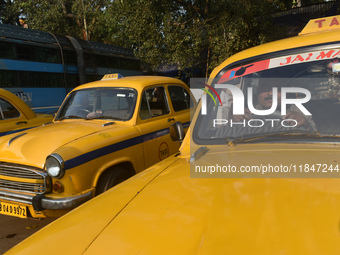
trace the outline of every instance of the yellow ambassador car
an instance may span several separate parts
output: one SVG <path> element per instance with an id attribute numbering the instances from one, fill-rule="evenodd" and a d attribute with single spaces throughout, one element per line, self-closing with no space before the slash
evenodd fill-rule
<path id="1" fill-rule="evenodd" d="M 164 159 L 178 151 L 179 144 L 171 140 L 168 127 L 175 122 L 180 122 L 188 128 L 190 120 L 190 105 L 194 108 L 195 102 L 187 86 L 178 79 L 162 77 L 138 76 L 124 78 L 117 74 L 105 75 L 102 80 L 82 85 L 70 92 L 61 106 L 53 121 L 41 127 L 7 136 L 0 140 L 0 213 L 20 217 L 33 217 L 37 218 L 56 217 L 75 207 L 150 166 Z"/>
<path id="2" fill-rule="evenodd" d="M 229 58 L 212 72 L 210 82 L 203 88 L 210 93 L 204 94 L 190 125 L 191 134 L 186 136 L 178 153 L 144 171 L 64 216 L 10 250 L 7 254 L 71 254 L 213 254 L 250 254 L 254 255 L 291 254 L 340 254 L 340 99 L 339 85 L 340 31 L 340 16 L 311 20 L 299 36 L 270 43 L 249 49 Z M 175 123 L 171 129 L 173 139 L 180 139 L 182 133 L 181 124 Z"/>
<path id="3" fill-rule="evenodd" d="M 53 120 L 54 115 L 42 114 L 36 114 L 27 104 L 14 94 L 4 89 L 0 89 L 0 137 L 8 134 L 17 132 L 44 124 Z"/>

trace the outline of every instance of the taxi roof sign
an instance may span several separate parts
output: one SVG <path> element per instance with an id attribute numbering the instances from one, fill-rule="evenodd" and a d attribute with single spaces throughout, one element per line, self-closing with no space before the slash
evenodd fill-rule
<path id="1" fill-rule="evenodd" d="M 299 34 L 300 35 L 325 31 L 330 30 L 340 29 L 340 15 L 335 16 L 327 17 L 316 19 L 310 20 L 306 26 L 304 28 Z"/>
<path id="2" fill-rule="evenodd" d="M 121 74 L 117 73 L 113 73 L 115 74 L 108 74 L 104 75 L 104 77 L 100 80 L 104 81 L 102 80 L 110 80 L 124 78 Z"/>

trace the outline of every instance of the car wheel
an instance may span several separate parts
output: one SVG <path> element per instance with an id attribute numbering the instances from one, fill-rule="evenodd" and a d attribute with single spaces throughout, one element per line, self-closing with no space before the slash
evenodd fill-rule
<path id="1" fill-rule="evenodd" d="M 100 178 L 97 185 L 96 191 L 96 195 L 98 195 L 106 191 L 116 185 L 131 177 L 131 174 L 125 168 L 119 167 L 115 167 L 111 170 L 109 170 L 104 173 Z"/>

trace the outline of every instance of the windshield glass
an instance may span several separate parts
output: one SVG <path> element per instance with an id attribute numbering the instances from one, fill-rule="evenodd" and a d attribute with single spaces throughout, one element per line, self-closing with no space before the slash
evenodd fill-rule
<path id="1" fill-rule="evenodd" d="M 272 137 L 276 134 L 281 135 L 284 139 L 291 133 L 295 138 L 299 134 L 310 137 L 335 136 L 340 134 L 340 60 L 340 49 L 329 49 L 317 51 L 309 51 L 258 61 L 226 70 L 205 89 L 209 93 L 202 96 L 202 108 L 195 126 L 193 137 L 197 143 L 219 143 L 229 141 L 247 141 L 247 138 L 262 137 Z M 196 80 L 196 87 L 204 88 L 204 82 Z"/>
<path id="2" fill-rule="evenodd" d="M 124 88 L 94 88 L 92 89 L 87 89 L 75 91 L 70 94 L 65 102 L 62 106 L 60 111 L 56 119 L 61 120 L 69 118 L 72 119 L 80 118 L 85 119 L 102 119 L 125 120 L 129 120 L 132 116 L 134 112 L 137 94 L 134 89 Z"/>

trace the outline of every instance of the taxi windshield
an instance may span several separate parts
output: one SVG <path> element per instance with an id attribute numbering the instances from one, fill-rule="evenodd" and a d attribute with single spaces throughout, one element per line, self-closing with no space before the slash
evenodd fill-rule
<path id="1" fill-rule="evenodd" d="M 326 49 L 328 50 L 308 51 L 254 62 L 224 70 L 220 74 L 210 85 L 205 88 L 210 93 L 202 95 L 202 108 L 195 126 L 193 137 L 197 143 L 222 143 L 230 141 L 250 141 L 254 138 L 260 138 L 272 139 L 281 136 L 279 140 L 294 139 L 304 137 L 309 140 L 331 137 L 335 138 L 340 136 L 340 120 L 339 116 L 340 110 L 340 49 Z"/>
<path id="2" fill-rule="evenodd" d="M 134 112 L 137 94 L 134 89 L 124 88 L 94 88 L 90 89 L 78 90 L 70 94 L 62 106 L 56 119 L 56 120 L 73 119 L 84 119 L 88 120 L 95 119 L 104 119 L 121 120 L 125 121 L 130 119 Z"/>

